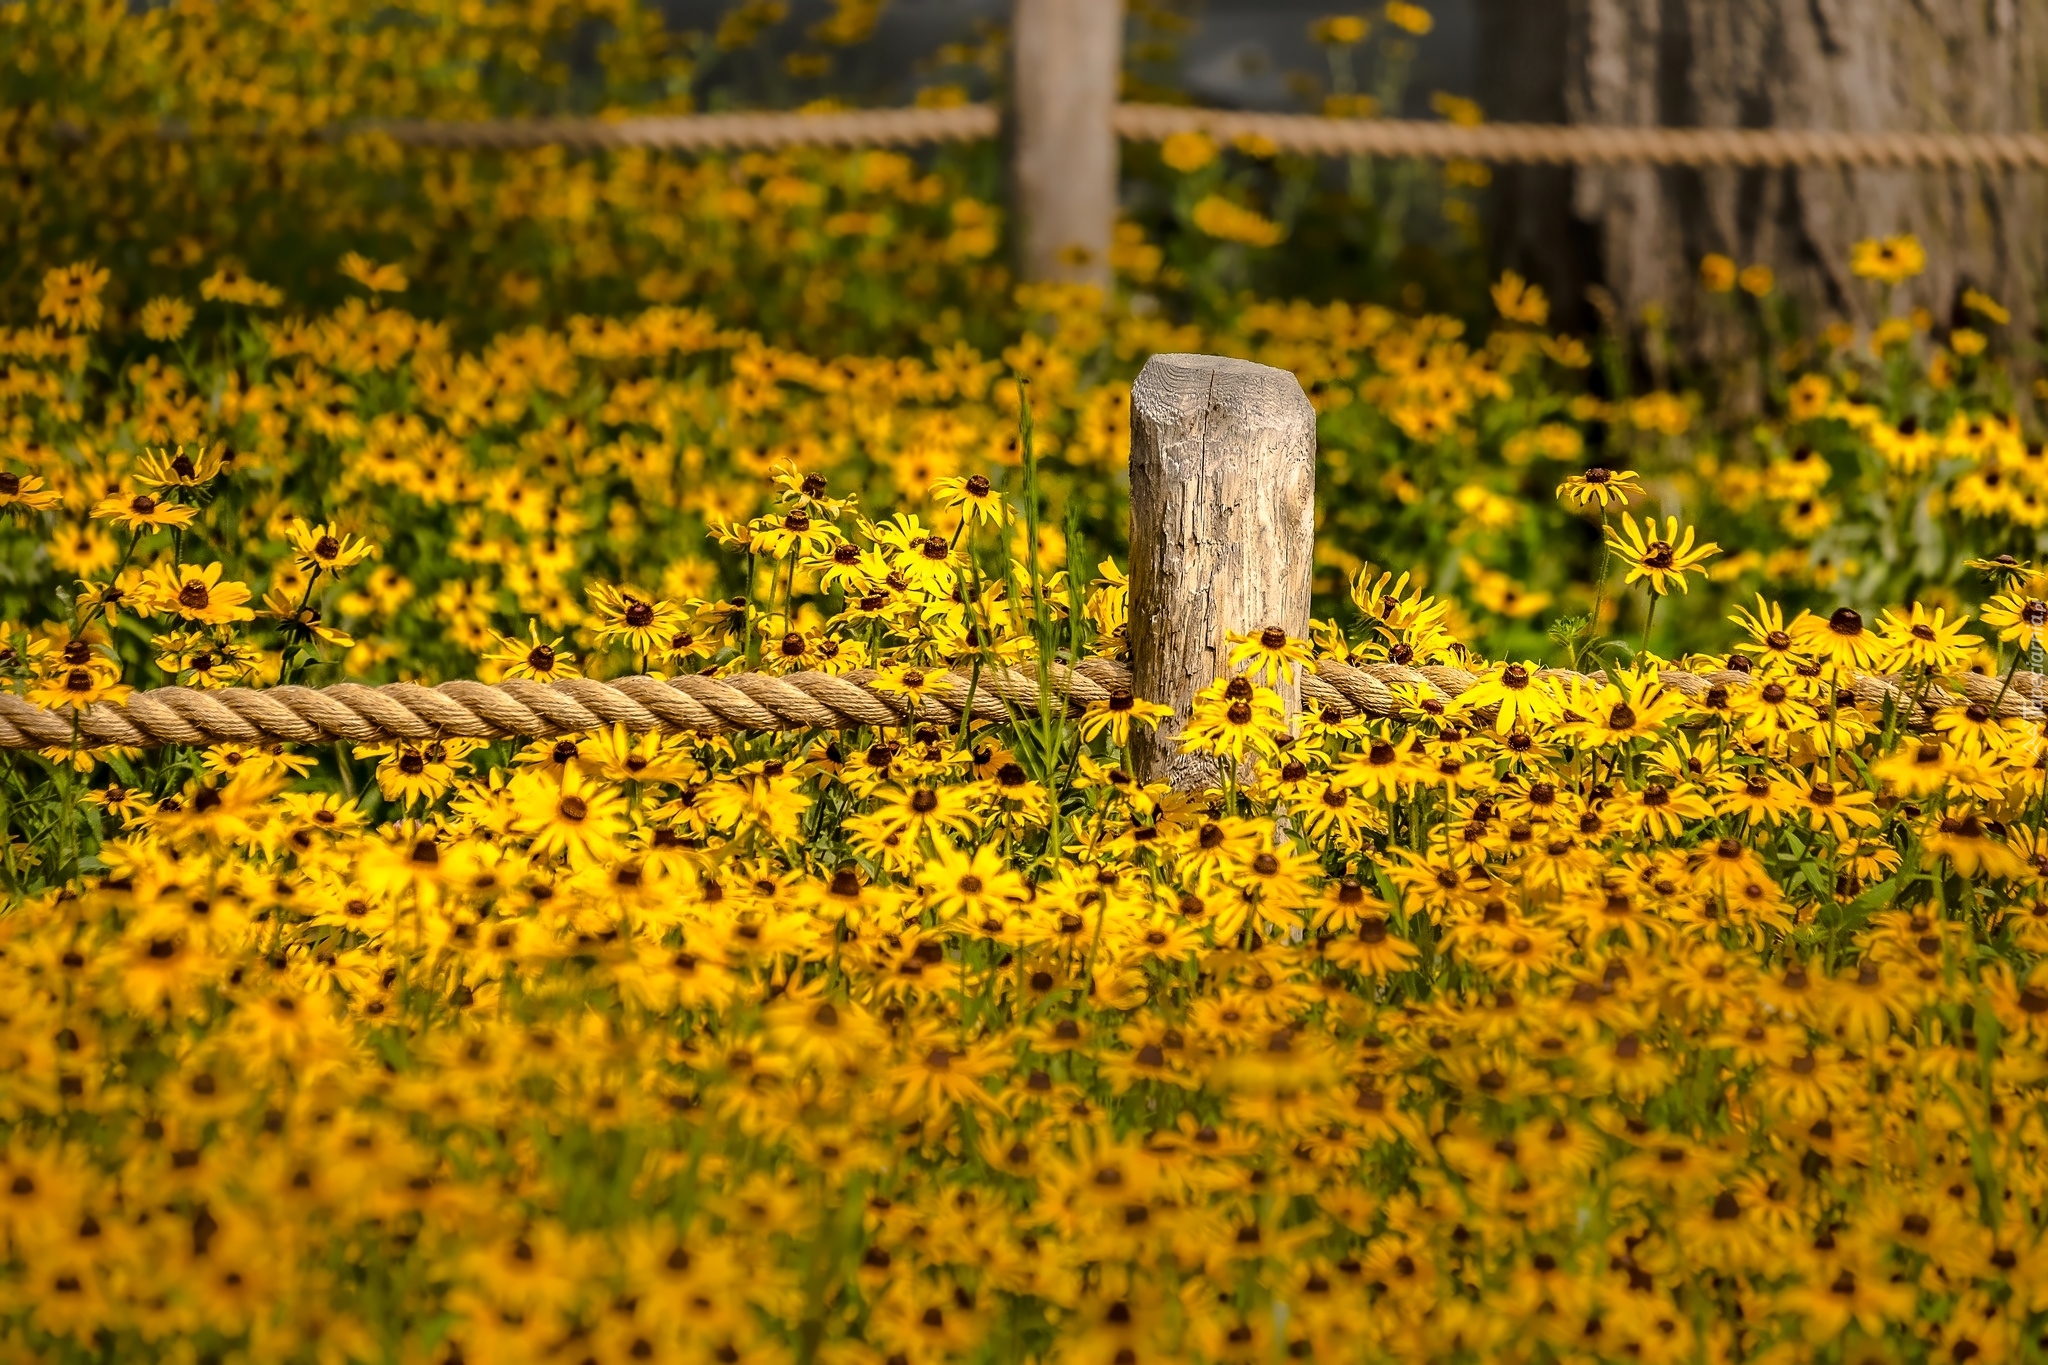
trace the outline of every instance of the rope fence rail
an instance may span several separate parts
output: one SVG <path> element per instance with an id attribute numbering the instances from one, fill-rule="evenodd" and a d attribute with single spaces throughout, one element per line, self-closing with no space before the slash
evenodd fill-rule
<path id="1" fill-rule="evenodd" d="M 2048 169 L 2048 134 L 1860 131 L 1783 128 L 1733 129 L 1595 125 L 1461 124 L 1403 119 L 1351 119 L 1130 103 L 1114 109 L 1114 131 L 1127 140 L 1155 142 L 1186 132 L 1203 132 L 1222 140 L 1254 139 L 1283 154 L 1563 165 L 1646 165 L 1768 168 L 1832 166 L 1904 169 Z M 403 144 L 435 148 L 504 150 L 556 146 L 585 150 L 632 148 L 689 151 L 776 149 L 800 146 L 911 146 L 977 141 L 1000 135 L 1004 114 L 993 104 L 969 104 L 955 107 L 453 122 L 390 120 L 338 126 L 331 135 L 380 134 Z"/>
<path id="2" fill-rule="evenodd" d="M 157 688 L 81 708 L 48 708 L 0 690 L 0 749 L 91 747 L 546 738 L 619 726 L 636 733 L 771 733 L 960 724 L 963 717 L 998 723 L 1038 711 L 1047 689 L 1069 715 L 1136 697 L 1168 707 L 1169 716 L 1132 746 L 1138 776 L 1168 775 L 1178 759 L 1176 737 L 1202 689 L 1223 675 L 1226 652 L 1215 644 L 1248 626 L 1307 637 L 1312 595 L 1316 414 L 1294 374 L 1274 367 L 1209 355 L 1154 354 L 1132 386 L 1130 660 L 1092 659 L 1028 670 L 999 665 L 935 671 L 909 692 L 871 670 L 560 679 L 249 688 Z M 1334 718 L 1414 719 L 1444 709 L 1490 674 L 1450 666 L 1416 666 L 1321 658 L 1280 688 L 1290 705 Z M 2040 718 L 2048 701 L 2048 675 L 2013 671 L 2001 678 L 1971 674 L 1946 688 L 1874 673 L 1855 673 L 1845 688 L 1857 706 L 1919 728 L 1947 707 L 1981 707 L 1989 716 Z M 1776 683 L 1745 671 L 1662 668 L 1659 685 L 1700 703 L 1701 716 L 1727 711 L 1742 689 Z M 1607 675 L 1545 670 L 1536 675 L 1568 683 L 1579 706 L 1586 686 L 1606 687 Z M 1494 709 L 1476 706 L 1470 722 L 1492 725 Z"/>
<path id="3" fill-rule="evenodd" d="M 480 682 L 215 689 L 172 687 L 134 692 L 124 703 L 99 703 L 81 712 L 47 709 L 11 693 L 0 693 L 0 749 L 63 748 L 77 741 L 87 746 L 153 747 L 234 743 L 430 742 L 439 739 L 549 738 L 622 724 L 631 732 L 718 734 L 841 730 L 933 724 L 955 728 L 968 708 L 978 720 L 1002 722 L 1020 711 L 1035 712 L 1041 694 L 1035 673 L 993 667 L 977 673 L 945 672 L 930 694 L 917 698 L 877 688 L 872 670 L 839 675 L 810 672 L 590 680 Z M 1412 667 L 1322 660 L 1300 680 L 1303 706 L 1335 718 L 1400 718 L 1413 706 L 1392 689 L 1411 685 L 1426 699 L 1449 703 L 1479 683 L 1479 675 L 1449 666 Z M 2040 717 L 2048 697 L 2048 675 L 2014 674 L 2009 684 L 1981 674 L 1963 677 L 1961 694 L 1878 675 L 1858 675 L 1851 689 L 1859 707 L 1902 707 L 1907 724 L 1922 728 L 1935 711 L 1972 704 L 2004 717 Z M 1094 659 L 1052 669 L 1051 687 L 1070 715 L 1132 693 L 1131 671 L 1121 662 Z M 1769 682 L 1740 671 L 1688 672 L 1663 670 L 1661 684 L 1695 701 Z M 1607 675 L 1553 670 L 1537 675 L 1601 687 Z M 1482 707 L 1472 719 L 1490 725 L 1493 710 Z"/>
<path id="4" fill-rule="evenodd" d="M 1279 154 L 1573 166 L 1650 165 L 1707 168 L 2048 169 L 2048 132 L 1983 133 L 1491 123 L 1472 125 L 1409 119 L 1350 119 L 1126 102 L 1112 112 L 1113 132 L 1128 141 L 1161 142 L 1180 133 L 1201 132 L 1223 141 L 1253 140 Z M 635 149 L 687 152 L 764 151 L 803 147 L 907 147 L 967 143 L 999 137 L 1006 113 L 991 103 L 945 107 L 638 116 L 468 120 L 367 120 L 329 126 L 315 135 L 329 141 L 374 134 L 408 146 L 448 150 L 512 151 L 554 147 L 583 151 Z M 250 135 L 247 129 L 207 132 L 168 122 L 155 135 L 170 140 Z M 58 140 L 74 146 L 92 141 L 92 129 L 62 121 L 53 128 Z"/>

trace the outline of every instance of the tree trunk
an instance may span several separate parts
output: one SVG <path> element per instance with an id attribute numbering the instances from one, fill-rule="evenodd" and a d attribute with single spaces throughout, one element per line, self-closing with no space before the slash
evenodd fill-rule
<path id="1" fill-rule="evenodd" d="M 1594 227 L 1574 213 L 1572 167 L 1505 164 L 1493 168 L 1488 235 L 1494 271 L 1513 270 L 1543 286 L 1553 302 L 1551 323 L 1563 331 L 1586 334 L 1599 324 L 1587 290 L 1600 281 L 1599 245 Z M 1570 0 L 1478 0 L 1479 76 L 1486 114 L 1494 121 L 1553 125 L 1569 122 L 1566 94 Z"/>
<path id="2" fill-rule="evenodd" d="M 2040 131 L 2044 126 L 2043 81 L 2048 65 L 2048 0 L 1568 0 L 1563 90 L 1572 123 L 1979 132 Z M 1723 169 L 1620 167 L 1579 169 L 1574 175 L 1573 216 L 1594 229 L 1603 283 L 1631 322 L 1650 304 L 1662 305 L 1710 353 L 1743 344 L 1733 309 L 1699 309 L 1698 265 L 1711 252 L 1770 267 L 1812 327 L 1836 318 L 1867 325 L 1880 307 L 1879 291 L 1850 273 L 1850 248 L 1862 238 L 1913 231 L 1928 251 L 1928 269 L 1894 300 L 1925 306 L 1947 321 L 1964 287 L 1980 288 L 2014 310 L 2013 335 L 2025 336 L 2038 320 L 2037 294 L 2048 272 L 2048 239 L 2037 227 L 2048 204 L 2048 176 L 2023 170 Z M 1568 242 L 1557 242 L 1548 274 L 1569 276 L 1574 257 Z"/>

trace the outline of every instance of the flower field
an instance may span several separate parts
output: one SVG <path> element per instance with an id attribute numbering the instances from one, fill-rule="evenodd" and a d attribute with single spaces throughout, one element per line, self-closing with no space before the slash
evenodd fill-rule
<path id="1" fill-rule="evenodd" d="M 1868 328 L 1799 317 L 1765 272 L 1709 256 L 1692 305 L 1749 328 L 1756 362 L 1739 375 L 1660 365 L 1660 324 L 1562 336 L 1539 288 L 1501 276 L 1480 311 L 1255 295 L 1271 244 L 1320 229 L 1287 186 L 1314 178 L 1251 147 L 1172 143 L 1138 167 L 1152 218 L 1123 227 L 1114 295 L 1012 281 L 990 165 L 971 152 L 662 156 L 424 152 L 365 136 L 237 143 L 251 110 L 290 131 L 361 113 L 486 115 L 493 92 L 448 70 L 550 69 L 523 36 L 576 15 L 457 21 L 403 46 L 336 42 L 327 105 L 276 57 L 292 11 L 1 14 L 17 60 L 0 375 L 0 670 L 15 693 L 67 715 L 153 687 L 836 672 L 913 703 L 994 671 L 1124 656 L 1130 380 L 1155 351 L 1237 354 L 1294 371 L 1320 413 L 1317 615 L 1309 638 L 1253 628 L 1196 706 L 1183 745 L 1218 759 L 1209 791 L 1138 782 L 1130 741 L 1161 709 L 1126 692 L 984 720 L 725 736 L 598 731 L 534 740 L 0 752 L 0 1357 L 45 1362 L 583 1362 L 2024 1361 L 2048 1355 L 2048 752 L 2042 745 L 2046 458 L 2029 420 L 2035 360 L 1996 300 L 1968 291 L 1946 319 L 1888 301 L 1925 266 L 1911 237 L 1861 243 L 1855 269 L 1884 320 Z M 616 4 L 603 93 L 648 108 L 681 58 Z M 68 62 L 100 115 L 94 177 L 51 129 L 80 112 L 35 82 Z M 1375 705 L 1286 711 L 1280 689 L 1307 672 L 1374 689 Z M 1465 223 L 1470 167 L 1420 183 L 1451 230 Z M 167 150 L 142 124 L 170 107 L 196 131 Z"/>

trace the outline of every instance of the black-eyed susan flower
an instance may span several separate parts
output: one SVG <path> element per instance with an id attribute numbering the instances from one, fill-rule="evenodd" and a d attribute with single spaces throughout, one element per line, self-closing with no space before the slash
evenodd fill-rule
<path id="1" fill-rule="evenodd" d="M 1677 518 L 1669 517 L 1660 533 L 1655 517 L 1645 517 L 1640 526 L 1631 518 L 1623 518 L 1619 530 L 1609 528 L 1606 540 L 1609 551 L 1626 567 L 1626 583 L 1646 582 L 1651 592 L 1662 597 L 1674 587 L 1688 592 L 1687 574 L 1705 574 L 1704 562 L 1721 551 L 1713 542 L 1696 543 L 1696 530 L 1688 526 L 1681 532 Z"/>
<path id="2" fill-rule="evenodd" d="M 1188 752 L 1210 754 L 1235 765 L 1251 753 L 1269 754 L 1276 751 L 1279 737 L 1287 730 L 1286 712 L 1278 694 L 1269 688 L 1258 687 L 1242 676 L 1210 684 L 1197 694 L 1194 706 L 1180 739 L 1181 747 Z"/>
<path id="3" fill-rule="evenodd" d="M 37 313 L 61 328 L 73 331 L 97 331 L 104 317 L 104 306 L 101 296 L 111 277 L 111 271 L 92 260 L 50 269 L 45 273 Z"/>
<path id="4" fill-rule="evenodd" d="M 963 524 L 1000 525 L 1004 519 L 1004 509 L 1001 497 L 987 476 L 978 473 L 965 476 L 952 476 L 937 480 L 933 486 L 933 493 L 940 506 L 959 511 Z"/>
<path id="5" fill-rule="evenodd" d="M 149 300 L 142 309 L 139 318 L 139 325 L 144 335 L 152 341 L 173 342 L 183 337 L 191 325 L 195 311 L 188 300 L 174 296 L 158 296 Z"/>
<path id="6" fill-rule="evenodd" d="M 486 663 L 498 665 L 504 670 L 500 676 L 507 679 L 528 679 L 541 683 L 552 682 L 560 678 L 582 676 L 576 665 L 576 655 L 565 648 L 563 638 L 558 636 L 546 641 L 541 640 L 537 623 L 529 618 L 527 635 L 523 640 L 515 636 L 496 636 L 497 647 L 483 656 Z"/>
<path id="7" fill-rule="evenodd" d="M 1961 615 L 1951 620 L 1943 607 L 1928 608 L 1916 601 L 1901 615 L 1888 610 L 1882 614 L 1878 631 L 1879 657 L 1885 668 L 1895 671 L 1949 672 L 1960 666 L 1982 642 L 1981 637 L 1963 633 L 1969 618 Z"/>
<path id="8" fill-rule="evenodd" d="M 1594 507 L 1603 511 L 1612 506 L 1626 506 L 1643 492 L 1638 473 L 1631 470 L 1616 470 L 1595 466 L 1568 477 L 1557 488 L 1556 495 L 1561 501 L 1578 508 Z"/>
<path id="9" fill-rule="evenodd" d="M 1915 234 L 1907 233 L 1881 238 L 1864 239 L 1854 244 L 1851 253 L 1851 270 L 1855 275 L 1889 285 L 1896 285 L 1919 275 L 1926 267 L 1927 253 Z"/>
<path id="10" fill-rule="evenodd" d="M 27 512 L 47 510 L 58 506 L 61 500 L 58 494 L 45 488 L 46 481 L 40 476 L 23 474 L 13 471 L 0 471 L 0 511 Z"/>
<path id="11" fill-rule="evenodd" d="M 584 774 L 580 767 L 566 767 L 558 781 L 531 769 L 515 780 L 511 794 L 518 829 L 530 836 L 533 853 L 542 858 L 561 856 L 572 866 L 583 866 L 617 856 L 624 831 L 624 801 L 615 789 Z"/>
<path id="12" fill-rule="evenodd" d="M 1309 640 L 1292 636 L 1281 626 L 1270 625 L 1258 630 L 1231 634 L 1228 638 L 1230 667 L 1242 670 L 1244 675 L 1254 683 L 1277 687 L 1294 678 L 1301 667 L 1309 663 L 1311 656 Z"/>
<path id="13" fill-rule="evenodd" d="M 1111 744 L 1120 749 L 1129 746 L 1133 724 L 1151 729 L 1172 715 L 1172 707 L 1135 698 L 1128 688 L 1111 688 L 1108 696 L 1088 703 L 1080 719 L 1079 725 L 1082 738 L 1090 741 L 1106 736 Z"/>
<path id="14" fill-rule="evenodd" d="M 155 449 L 146 451 L 136 466 L 134 478 L 146 486 L 169 490 L 187 490 L 205 487 L 222 474 L 227 464 L 226 454 L 219 445 L 199 446 L 189 451 L 182 444 L 172 449 Z"/>
<path id="15" fill-rule="evenodd" d="M 199 509 L 193 506 L 160 500 L 151 493 L 137 491 L 112 495 L 95 503 L 90 514 L 95 519 L 108 519 L 129 530 L 138 533 L 189 525 L 199 514 Z"/>
<path id="16" fill-rule="evenodd" d="M 377 548 L 366 539 L 348 534 L 329 524 L 310 524 L 296 517 L 287 528 L 286 539 L 294 549 L 296 562 L 305 573 L 314 577 L 324 574 L 335 577 L 374 555 Z"/>
<path id="17" fill-rule="evenodd" d="M 251 595 L 247 585 L 224 579 L 224 564 L 217 562 L 206 565 L 164 565 L 147 571 L 140 583 L 137 598 L 138 610 L 145 601 L 152 614 L 172 615 L 189 622 L 214 625 L 254 619 L 255 611 L 246 605 Z"/>
<path id="18" fill-rule="evenodd" d="M 670 648 L 684 625 L 683 613 L 676 604 L 625 588 L 605 583 L 595 583 L 586 590 L 595 621 L 598 638 L 605 643 L 622 646 L 637 657 L 645 657 Z"/>

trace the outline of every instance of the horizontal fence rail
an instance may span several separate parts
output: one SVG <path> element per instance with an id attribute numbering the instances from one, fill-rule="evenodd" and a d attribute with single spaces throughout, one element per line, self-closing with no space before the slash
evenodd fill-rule
<path id="1" fill-rule="evenodd" d="M 1348 119 L 1126 103 L 1115 110 L 1114 129 L 1129 141 L 1161 141 L 1182 132 L 1202 132 L 1226 141 L 1250 138 L 1284 154 L 1568 165 L 1671 165 L 1705 167 L 2048 168 L 2048 133 L 1932 133 L 1795 129 L 1720 129 L 1591 125 L 1461 124 L 1399 119 Z M 637 148 L 690 151 L 828 146 L 908 146 L 977 141 L 998 135 L 1003 115 L 994 105 L 972 104 L 945 108 L 712 114 L 646 117 L 448 122 L 392 120 L 347 125 L 336 134 L 380 133 L 406 145 L 504 150 L 550 146 L 584 149 Z"/>
<path id="2" fill-rule="evenodd" d="M 998 135 L 1001 118 L 995 105 L 975 104 L 954 107 L 808 112 L 723 113 L 607 119 L 547 119 L 462 122 L 382 121 L 348 125 L 346 132 L 381 133 L 407 145 L 446 148 L 513 149 L 558 146 L 580 149 L 638 148 L 687 151 L 768 150 L 800 146 L 912 146 L 984 140 Z"/>
<path id="3" fill-rule="evenodd" d="M 82 711 L 47 709 L 11 693 L 0 693 L 0 749 L 260 743 L 425 742 L 454 738 L 544 738 L 623 725 L 631 732 L 718 734 L 848 730 L 868 727 L 957 726 L 964 711 L 990 723 L 1036 715 L 1041 691 L 1035 671 L 995 668 L 937 674 L 921 697 L 881 689 L 873 672 L 762 674 L 527 681 L 252 688 L 202 689 L 171 687 L 135 692 L 123 703 L 97 703 Z M 1341 718 L 1410 718 L 1417 696 L 1449 702 L 1476 685 L 1480 677 L 1463 669 L 1322 661 L 1300 679 L 1303 706 Z M 1908 726 L 1920 727 L 1937 710 L 1975 703 L 2006 717 L 2038 717 L 2048 697 L 2048 676 L 2021 673 L 2008 681 L 1970 674 L 1960 680 L 1961 695 L 1936 687 L 1918 688 L 1878 675 L 1858 675 L 1849 689 L 1862 707 L 1899 707 Z M 1131 670 L 1120 662 L 1091 658 L 1070 669 L 1055 664 L 1046 682 L 1059 707 L 1071 715 L 1131 694 Z M 1664 686 L 1694 701 L 1739 691 L 1761 681 L 1744 672 L 1690 673 L 1668 668 L 1659 675 Z M 1607 678 L 1552 669 L 1538 676 L 1598 686 Z M 1492 709 L 1482 707 L 1471 719 L 1490 724 Z M 1405 698 L 1395 687 L 1417 689 Z"/>

